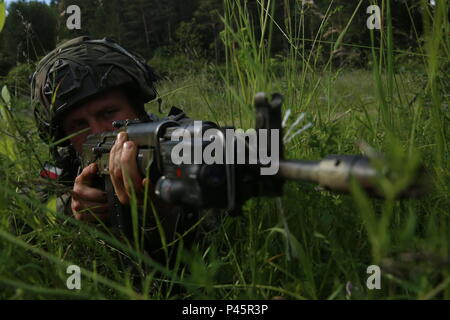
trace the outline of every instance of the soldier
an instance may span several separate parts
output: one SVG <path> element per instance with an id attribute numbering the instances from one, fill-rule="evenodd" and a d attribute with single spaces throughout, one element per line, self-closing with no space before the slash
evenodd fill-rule
<path id="1" fill-rule="evenodd" d="M 108 222 L 108 212 L 106 193 L 95 185 L 96 167 L 94 163 L 85 168 L 79 168 L 78 156 L 82 153 L 82 146 L 88 134 L 113 130 L 112 121 L 138 118 L 144 121 L 151 121 L 156 119 L 155 115 L 147 114 L 143 105 L 157 96 L 154 84 L 157 79 L 153 71 L 142 58 L 129 52 L 110 39 L 92 40 L 87 37 L 79 37 L 65 43 L 51 52 L 40 61 L 32 80 L 32 97 L 35 102 L 35 118 L 41 138 L 45 141 L 62 141 L 51 149 L 57 168 L 47 168 L 43 175 L 54 178 L 71 186 L 72 191 L 58 198 L 58 210 L 63 211 L 78 220 L 92 222 L 98 218 Z M 188 225 L 181 209 L 165 204 L 154 195 L 152 180 L 139 175 L 136 162 L 137 146 L 127 139 L 126 133 L 120 133 L 110 154 L 109 171 L 115 192 L 121 204 L 125 206 L 129 206 L 131 195 L 131 188 L 134 188 L 138 201 L 142 200 L 145 185 L 149 183 L 149 194 L 163 225 L 168 241 Z M 154 232 L 149 232 L 146 236 L 146 246 L 148 251 L 157 255 L 156 251 L 161 247 L 159 233 L 153 224 Z M 128 177 L 133 181 L 131 187 Z"/>

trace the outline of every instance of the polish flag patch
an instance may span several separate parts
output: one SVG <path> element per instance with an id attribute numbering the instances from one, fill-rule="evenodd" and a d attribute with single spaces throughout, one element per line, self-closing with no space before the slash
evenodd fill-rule
<path id="1" fill-rule="evenodd" d="M 46 163 L 44 166 L 44 168 L 40 173 L 40 175 L 41 177 L 53 180 L 57 180 L 60 175 L 61 175 L 63 170 L 57 167 Z"/>

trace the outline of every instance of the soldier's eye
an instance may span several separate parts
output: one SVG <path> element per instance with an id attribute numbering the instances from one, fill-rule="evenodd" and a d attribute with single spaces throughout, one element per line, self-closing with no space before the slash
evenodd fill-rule
<path id="1" fill-rule="evenodd" d="M 89 126 L 87 122 L 85 121 L 83 121 L 79 120 L 81 121 L 76 121 L 70 124 L 68 128 L 68 133 L 74 133 L 84 129 L 88 127 Z"/>
<path id="2" fill-rule="evenodd" d="M 116 109 L 107 109 L 109 110 L 105 110 L 105 113 L 104 111 L 103 115 L 105 118 L 109 118 L 113 116 L 117 113 L 118 110 Z"/>

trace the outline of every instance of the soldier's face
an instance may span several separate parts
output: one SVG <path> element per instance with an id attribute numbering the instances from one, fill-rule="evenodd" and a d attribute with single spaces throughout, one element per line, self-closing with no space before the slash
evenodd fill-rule
<path id="1" fill-rule="evenodd" d="M 75 149 L 77 151 L 81 153 L 83 144 L 89 134 L 99 133 L 113 130 L 112 121 L 119 120 L 134 119 L 138 117 L 136 112 L 129 102 L 125 95 L 121 91 L 116 92 L 112 92 L 100 97 L 90 100 L 74 110 L 68 113 L 64 118 L 62 122 L 62 127 L 66 135 L 70 135 L 87 128 L 90 128 L 84 132 L 77 135 L 70 139 L 71 143 Z"/>

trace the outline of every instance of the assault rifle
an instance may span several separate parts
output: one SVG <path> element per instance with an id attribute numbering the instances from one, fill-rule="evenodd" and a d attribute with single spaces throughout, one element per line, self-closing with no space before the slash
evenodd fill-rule
<path id="1" fill-rule="evenodd" d="M 98 164 L 98 172 L 103 181 L 108 199 L 111 224 L 126 233 L 130 223 L 124 210 L 115 195 L 108 172 L 109 154 L 119 132 L 126 131 L 129 139 L 138 145 L 137 165 L 143 177 L 150 175 L 152 181 L 156 181 L 155 190 L 156 195 L 166 202 L 178 206 L 196 209 L 215 208 L 223 208 L 232 213 L 237 213 L 245 202 L 252 197 L 280 197 L 283 192 L 283 186 L 286 180 L 304 181 L 316 184 L 329 191 L 340 193 L 350 193 L 351 179 L 355 179 L 368 194 L 379 197 L 383 195 L 374 181 L 378 173 L 372 165 L 369 158 L 359 155 L 330 155 L 319 161 L 303 160 L 284 160 L 281 112 L 282 98 L 281 94 L 273 94 L 270 102 L 264 93 L 259 93 L 255 96 L 256 132 L 266 132 L 265 137 L 258 137 L 257 149 L 247 142 L 244 149 L 238 147 L 239 141 L 236 137 L 227 140 L 226 135 L 228 127 L 220 127 L 213 122 L 203 121 L 199 127 L 180 110 L 173 107 L 168 117 L 159 121 L 145 122 L 134 120 L 116 121 L 112 124 L 117 130 L 88 136 L 83 148 L 81 163 L 83 168 L 94 162 Z M 204 161 L 189 163 L 174 163 L 173 156 L 174 148 L 183 149 L 192 155 L 200 149 L 200 153 L 212 147 L 211 143 L 217 143 L 217 148 L 223 148 L 223 156 L 216 148 L 214 157 L 225 160 L 220 163 L 208 163 Z M 421 185 L 414 183 L 401 193 L 401 197 L 413 197 L 421 194 L 424 189 Z M 259 148 L 265 148 L 268 154 L 276 151 L 279 155 L 274 163 L 269 164 L 260 157 Z M 243 163 L 236 160 L 240 151 L 256 157 L 256 161 Z M 279 167 L 275 175 L 261 175 L 262 169 L 268 169 L 269 165 Z M 177 140 L 172 137 L 181 129 L 187 139 Z"/>

